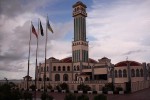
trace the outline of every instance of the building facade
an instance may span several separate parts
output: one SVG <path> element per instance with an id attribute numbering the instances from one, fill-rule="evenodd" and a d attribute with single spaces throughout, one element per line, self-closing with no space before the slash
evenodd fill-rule
<path id="1" fill-rule="evenodd" d="M 103 86 L 107 83 L 114 83 L 115 86 L 119 86 L 123 87 L 124 90 L 126 90 L 126 84 L 124 84 L 130 81 L 134 92 L 135 91 L 145 88 L 150 87 L 150 64 L 135 62 L 137 61 L 122 61 L 116 64 L 112 64 L 110 59 L 106 57 L 97 60 L 97 61 L 91 58 L 89 58 L 89 41 L 86 40 L 86 20 L 87 14 L 86 10 L 87 6 L 80 1 L 73 5 L 73 15 L 72 15 L 74 19 L 74 39 L 72 42 L 72 57 L 69 57 L 61 59 L 57 59 L 53 57 L 50 57 L 50 58 L 46 60 L 46 66 L 45 68 L 45 63 L 40 63 L 38 67 L 37 68 L 36 72 L 37 88 L 39 89 L 43 88 L 44 82 L 43 84 L 44 78 L 44 68 L 46 71 L 46 86 L 48 86 L 48 84 L 52 84 L 53 90 L 59 84 L 64 82 L 68 84 L 70 90 L 77 90 L 77 85 L 84 83 L 88 85 L 93 89 L 91 90 L 101 90 Z M 24 88 L 26 87 L 26 83 L 24 80 Z"/>

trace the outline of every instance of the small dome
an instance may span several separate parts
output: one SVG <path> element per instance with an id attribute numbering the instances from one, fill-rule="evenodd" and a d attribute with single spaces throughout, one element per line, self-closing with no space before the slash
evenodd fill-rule
<path id="1" fill-rule="evenodd" d="M 124 61 L 120 62 L 116 64 L 115 63 L 115 67 L 118 67 L 127 66 L 127 64 L 130 64 L 130 66 L 141 66 L 142 64 L 138 62 L 134 61 Z"/>

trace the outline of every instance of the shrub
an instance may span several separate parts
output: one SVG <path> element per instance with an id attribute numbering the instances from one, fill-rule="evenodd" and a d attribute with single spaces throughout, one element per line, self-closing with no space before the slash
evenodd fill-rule
<path id="1" fill-rule="evenodd" d="M 107 83 L 109 84 L 105 84 L 105 85 L 102 89 L 104 93 L 107 93 L 109 91 L 114 91 L 114 85 L 111 83 Z"/>
<path id="2" fill-rule="evenodd" d="M 83 94 L 79 96 L 78 95 L 77 100 L 89 100 L 89 97 L 87 95 L 83 95 Z"/>
<path id="3" fill-rule="evenodd" d="M 76 100 L 76 96 L 74 94 L 70 93 L 66 95 L 64 99 L 65 100 Z"/>
<path id="4" fill-rule="evenodd" d="M 82 84 L 78 85 L 77 88 L 79 90 L 86 91 L 90 91 L 91 89 L 88 85 Z"/>
<path id="5" fill-rule="evenodd" d="M 68 90 L 69 88 L 68 84 L 67 83 L 64 83 L 60 84 L 61 89 L 64 90 Z"/>
<path id="6" fill-rule="evenodd" d="M 30 93 L 26 91 L 23 96 L 24 99 L 27 100 L 32 100 L 33 96 L 32 98 L 32 93 Z"/>
<path id="7" fill-rule="evenodd" d="M 118 91 L 123 91 L 123 88 L 121 87 L 116 87 L 116 91 L 117 91 L 120 92 Z"/>
<path id="8" fill-rule="evenodd" d="M 107 100 L 107 96 L 103 95 L 104 94 L 100 94 L 96 96 L 95 95 L 94 100 Z"/>
<path id="9" fill-rule="evenodd" d="M 36 86 L 33 84 L 29 87 L 33 90 L 31 91 L 35 91 L 36 90 Z"/>

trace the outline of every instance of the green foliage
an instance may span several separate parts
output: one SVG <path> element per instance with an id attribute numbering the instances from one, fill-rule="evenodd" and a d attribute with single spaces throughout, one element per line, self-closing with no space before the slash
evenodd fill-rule
<path id="1" fill-rule="evenodd" d="M 110 91 L 114 91 L 114 87 L 115 88 L 113 84 L 112 83 L 108 83 L 104 85 L 106 86 L 102 88 L 102 89 L 104 93 Z"/>
<path id="2" fill-rule="evenodd" d="M 78 85 L 77 88 L 79 90 L 86 91 L 90 91 L 91 89 L 88 85 L 82 84 Z"/>
<path id="3" fill-rule="evenodd" d="M 116 91 L 117 91 L 120 92 L 118 91 L 123 91 L 123 88 L 121 87 L 116 87 Z"/>
<path id="4" fill-rule="evenodd" d="M 83 95 L 83 94 L 79 96 L 78 95 L 77 100 L 89 100 L 89 97 L 87 95 Z"/>
<path id="5" fill-rule="evenodd" d="M 67 83 L 64 83 L 60 84 L 61 89 L 64 90 L 68 90 L 69 88 L 68 84 Z"/>
<path id="6" fill-rule="evenodd" d="M 50 83 L 47 87 L 48 89 L 52 89 L 52 87 Z"/>
<path id="7" fill-rule="evenodd" d="M 29 93 L 27 90 L 25 93 L 24 91 L 23 98 L 26 100 L 32 100 L 33 96 L 32 98 L 32 93 Z"/>
<path id="8" fill-rule="evenodd" d="M 41 94 L 41 100 L 53 100 L 54 99 L 53 96 L 49 95 L 48 94 L 44 92 L 44 93 Z"/>
<path id="9" fill-rule="evenodd" d="M 96 96 L 95 95 L 94 100 L 107 100 L 107 96 L 103 95 L 104 94 L 100 94 Z"/>
<path id="10" fill-rule="evenodd" d="M 76 96 L 74 94 L 70 93 L 66 95 L 64 99 L 65 100 L 76 100 Z"/>
<path id="11" fill-rule="evenodd" d="M 11 83 L 5 83 L 7 84 L 0 85 L 0 100 L 19 100 L 22 96 L 20 91 L 18 90 L 20 89 L 15 89 L 16 85 L 14 83 L 10 82 Z"/>
<path id="12" fill-rule="evenodd" d="M 33 83 L 30 87 L 32 90 L 33 91 L 35 91 L 36 87 Z"/>

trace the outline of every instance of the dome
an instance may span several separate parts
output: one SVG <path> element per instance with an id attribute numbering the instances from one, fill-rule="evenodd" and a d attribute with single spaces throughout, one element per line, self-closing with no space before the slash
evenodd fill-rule
<path id="1" fill-rule="evenodd" d="M 73 6 L 73 8 L 79 5 L 81 5 L 86 8 L 87 8 L 85 4 L 84 4 L 80 1 L 76 2 Z"/>
<path id="2" fill-rule="evenodd" d="M 124 61 L 120 62 L 116 64 L 115 63 L 115 67 L 118 67 L 127 66 L 127 64 L 130 64 L 130 66 L 141 66 L 142 64 L 138 62 L 134 61 Z"/>

